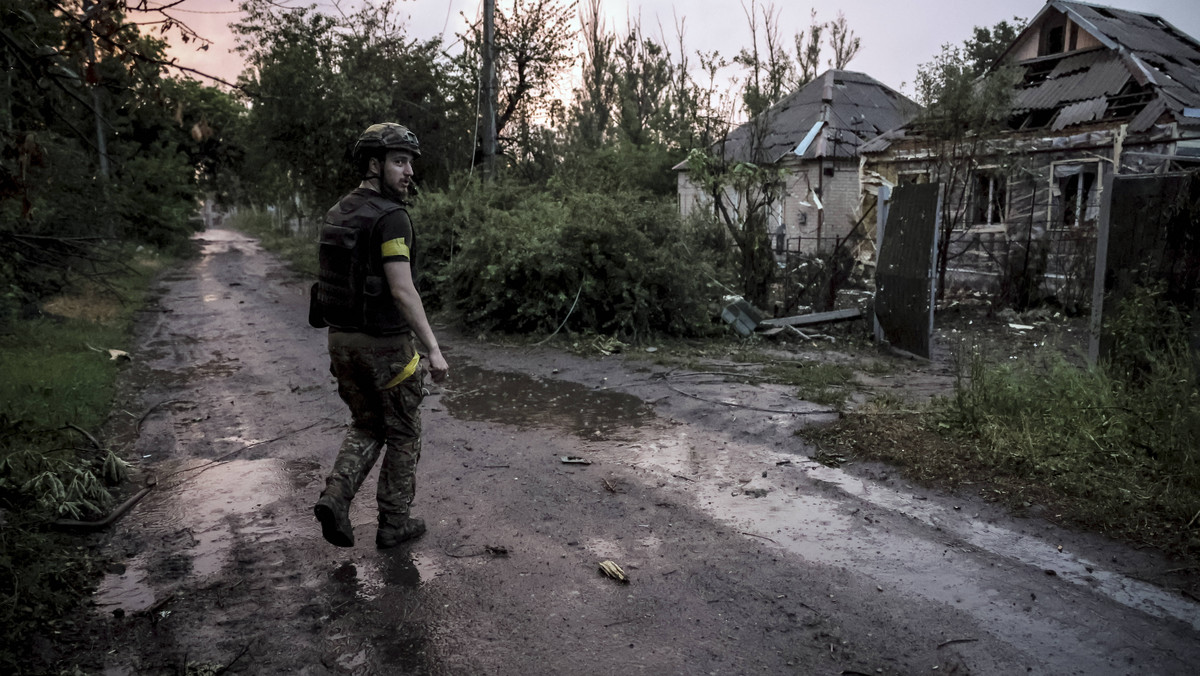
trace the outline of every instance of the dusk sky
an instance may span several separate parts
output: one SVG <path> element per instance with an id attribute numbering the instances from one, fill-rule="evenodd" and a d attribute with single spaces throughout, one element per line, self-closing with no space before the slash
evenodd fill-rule
<path id="1" fill-rule="evenodd" d="M 781 31 L 790 46 L 794 33 L 809 26 L 810 9 L 816 9 L 820 22 L 834 19 L 841 10 L 863 46 L 848 68 L 866 73 L 910 96 L 917 67 L 933 58 L 945 43 L 961 44 L 976 25 L 991 25 L 1014 16 L 1032 18 L 1044 4 L 1041 0 L 1013 0 L 994 2 L 971 0 L 914 0 L 906 4 L 877 0 L 816 0 L 810 3 L 778 2 Z M 734 0 L 602 0 L 602 8 L 612 28 L 623 29 L 630 13 L 640 17 L 644 32 L 656 37 L 662 32 L 671 45 L 677 44 L 675 26 L 678 20 L 684 20 L 684 39 L 694 64 L 696 50 L 719 50 L 727 59 L 749 44 L 750 34 L 742 1 Z M 229 53 L 234 43 L 226 25 L 237 18 L 237 0 L 187 0 L 171 13 L 214 43 L 207 52 L 198 52 L 186 45 L 176 45 L 172 52 L 183 64 L 233 81 L 243 66 L 237 55 Z M 476 18 L 482 5 L 480 0 L 400 0 L 399 13 L 408 17 L 409 35 L 423 39 L 440 35 L 450 44 L 465 25 L 461 14 Z M 1195 38 L 1200 39 L 1200 0 L 1114 0 L 1097 4 L 1158 15 Z M 280 0 L 279 5 L 295 6 L 314 4 L 302 0 Z M 359 0 L 341 0 L 343 8 L 361 5 Z M 324 0 L 315 4 L 332 9 L 334 3 Z M 501 7 L 512 0 L 496 0 Z M 736 74 L 729 68 L 727 77 Z"/>

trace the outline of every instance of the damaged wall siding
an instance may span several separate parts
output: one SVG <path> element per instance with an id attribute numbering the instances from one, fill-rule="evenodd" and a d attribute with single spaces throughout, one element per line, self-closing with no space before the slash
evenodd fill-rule
<path id="1" fill-rule="evenodd" d="M 857 217 L 860 190 L 856 160 L 827 160 L 823 162 L 805 162 L 789 168 L 787 188 L 780 212 L 781 224 L 786 230 L 786 251 L 790 253 L 814 254 L 831 252 L 839 239 L 846 236 Z"/>
<path id="2" fill-rule="evenodd" d="M 1041 292 L 1073 308 L 1084 308 L 1090 299 L 1096 235 L 1104 175 L 1111 173 L 1117 160 L 1122 174 L 1158 173 L 1166 169 L 1175 144 L 1172 125 L 1158 125 L 1144 134 L 1126 136 L 1124 129 L 1097 129 L 1064 136 L 1025 137 L 991 145 L 990 153 L 973 158 L 962 180 L 949 187 L 950 217 L 957 222 L 951 236 L 947 281 L 948 287 L 995 292 L 1018 275 L 1034 275 L 1041 278 Z M 938 166 L 927 149 L 917 143 L 897 143 L 885 153 L 867 157 L 866 168 L 898 184 L 924 175 L 938 182 Z"/>

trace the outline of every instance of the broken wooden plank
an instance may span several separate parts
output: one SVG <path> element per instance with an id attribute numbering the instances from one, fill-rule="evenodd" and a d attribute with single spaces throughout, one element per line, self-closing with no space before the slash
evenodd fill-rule
<path id="1" fill-rule="evenodd" d="M 796 316 L 763 320 L 760 324 L 770 326 L 806 326 L 845 321 L 862 318 L 862 311 L 856 308 L 847 309 Z"/>

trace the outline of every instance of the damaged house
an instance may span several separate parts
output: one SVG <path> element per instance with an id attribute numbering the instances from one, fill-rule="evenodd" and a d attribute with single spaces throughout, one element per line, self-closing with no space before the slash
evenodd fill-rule
<path id="1" fill-rule="evenodd" d="M 1153 174 L 1200 166 L 1200 43 L 1157 16 L 1075 2 L 1049 0 L 991 68 L 1017 68 L 1007 128 L 971 143 L 973 154 L 951 170 L 936 142 L 915 122 L 874 139 L 860 148 L 867 166 L 893 184 L 941 182 L 945 191 L 942 212 L 946 250 L 944 283 L 1002 292 L 1024 289 L 1009 297 L 1019 303 L 1051 295 L 1070 309 L 1086 305 L 1090 293 L 1096 238 L 1106 177 L 1116 174 Z"/>
<path id="2" fill-rule="evenodd" d="M 863 215 L 860 205 L 861 186 L 859 149 L 864 142 L 913 118 L 921 108 L 910 99 L 863 73 L 844 70 L 828 70 L 742 126 L 732 131 L 718 148 L 728 163 L 746 162 L 774 165 L 784 170 L 786 184 L 768 215 L 768 228 L 776 254 L 829 252 L 840 238 L 844 238 Z M 677 166 L 680 215 L 686 217 L 697 209 L 712 209 L 713 199 L 689 179 L 686 162 Z M 729 193 L 729 203 L 737 204 L 737 194 Z"/>

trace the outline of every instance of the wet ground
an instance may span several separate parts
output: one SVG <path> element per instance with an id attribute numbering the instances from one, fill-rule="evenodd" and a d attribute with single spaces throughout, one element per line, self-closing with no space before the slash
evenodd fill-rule
<path id="1" fill-rule="evenodd" d="M 1200 660 L 1200 604 L 1148 582 L 1171 565 L 1152 556 L 1030 519 L 1014 519 L 985 504 L 907 486 L 886 467 L 858 467 L 853 474 L 813 463 L 795 430 L 836 416 L 823 407 L 795 399 L 785 387 L 718 382 L 614 356 L 587 359 L 546 348 L 506 348 L 443 334 L 452 379 L 424 405 L 425 439 L 414 512 L 429 522 L 429 533 L 411 545 L 382 553 L 374 548 L 373 476 L 351 509 L 359 545 L 346 551 L 325 545 L 310 511 L 348 419 L 327 372 L 323 332 L 305 326 L 307 286 L 241 234 L 220 230 L 204 232 L 201 258 L 161 278 L 158 303 L 145 314 L 118 429 L 144 477 L 157 477 L 158 487 L 114 529 L 107 545 L 116 563 L 96 593 L 89 629 L 62 642 L 65 661 L 91 673 L 398 674 L 916 674 L 1192 674 Z M 599 574 L 602 560 L 618 562 L 632 578 L 626 586 Z"/>

